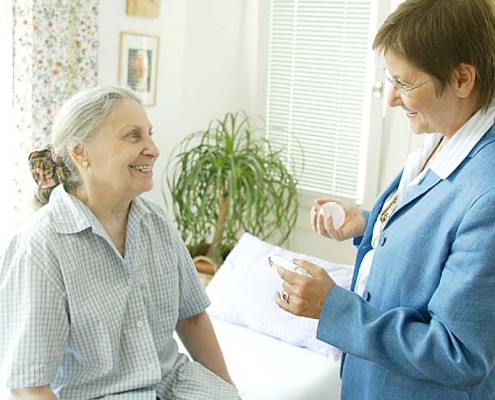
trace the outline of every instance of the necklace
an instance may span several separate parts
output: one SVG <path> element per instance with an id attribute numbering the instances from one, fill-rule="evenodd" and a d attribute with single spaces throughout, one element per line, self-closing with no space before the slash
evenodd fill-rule
<path id="1" fill-rule="evenodd" d="M 384 209 L 379 213 L 378 218 L 381 224 L 380 231 L 381 232 L 386 222 L 394 212 L 397 206 L 398 198 L 397 191 Z"/>

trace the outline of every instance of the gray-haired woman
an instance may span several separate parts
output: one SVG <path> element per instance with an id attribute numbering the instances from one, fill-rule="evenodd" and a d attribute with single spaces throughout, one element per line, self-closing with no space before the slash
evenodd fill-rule
<path id="1" fill-rule="evenodd" d="M 210 321 L 205 311 L 209 303 L 185 246 L 158 206 L 139 195 L 153 187 L 153 166 L 160 153 L 152 138 L 153 129 L 139 98 L 131 90 L 120 87 L 98 87 L 77 94 L 65 103 L 56 117 L 52 133 L 51 147 L 31 154 L 30 161 L 33 175 L 39 186 L 38 200 L 47 204 L 37 211 L 30 226 L 15 237 L 0 260 L 0 340 L 7 381 L 14 399 L 182 399 L 239 399 L 238 394 L 231 381 Z M 194 361 L 179 353 L 173 337 L 174 330 L 178 333 Z"/>

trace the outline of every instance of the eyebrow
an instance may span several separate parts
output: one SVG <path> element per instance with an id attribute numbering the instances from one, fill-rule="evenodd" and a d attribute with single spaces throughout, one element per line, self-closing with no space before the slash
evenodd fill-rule
<path id="1" fill-rule="evenodd" d="M 382 70 L 384 73 L 389 75 L 390 77 L 390 78 L 394 79 L 394 80 L 406 85 L 411 85 L 408 82 L 403 80 L 402 78 L 392 75 L 388 69 L 386 68 L 388 67 L 384 67 Z"/>
<path id="2" fill-rule="evenodd" d="M 127 124 L 129 125 L 126 125 L 119 130 L 119 133 L 123 133 L 128 130 L 132 128 L 132 129 L 141 130 L 143 129 L 140 126 L 132 124 Z M 153 132 L 153 126 L 150 126 L 149 131 L 148 129 L 148 134 Z"/>

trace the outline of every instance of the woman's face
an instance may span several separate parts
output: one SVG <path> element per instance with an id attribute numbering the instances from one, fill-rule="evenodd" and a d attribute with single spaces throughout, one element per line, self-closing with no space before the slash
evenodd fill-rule
<path id="1" fill-rule="evenodd" d="M 85 169 L 81 173 L 88 195 L 94 194 L 98 196 L 105 195 L 124 200 L 131 199 L 144 192 L 153 189 L 153 165 L 160 153 L 152 138 L 152 126 L 142 106 L 133 100 L 127 100 L 118 104 L 109 120 L 99 128 L 84 146 L 89 163 L 89 168 Z"/>
<path id="2" fill-rule="evenodd" d="M 465 113 L 461 112 L 464 105 L 456 93 L 455 79 L 448 85 L 441 96 L 437 97 L 433 78 L 404 60 L 390 53 L 386 53 L 384 57 L 388 72 L 391 78 L 400 84 L 410 87 L 420 86 L 405 95 L 392 84 L 388 99 L 388 103 L 390 107 L 400 106 L 406 113 L 413 131 L 418 134 L 425 133 L 440 133 L 449 138 L 465 123 Z"/>

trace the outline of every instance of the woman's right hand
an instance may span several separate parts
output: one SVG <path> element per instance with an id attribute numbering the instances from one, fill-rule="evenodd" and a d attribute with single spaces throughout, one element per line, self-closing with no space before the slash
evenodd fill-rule
<path id="1" fill-rule="evenodd" d="M 330 238 L 341 241 L 359 236 L 364 233 L 366 222 L 360 208 L 356 205 L 339 200 L 324 198 L 315 200 L 315 205 L 311 210 L 310 215 L 311 225 L 314 230 L 324 237 Z M 343 224 L 338 229 L 334 229 L 332 217 L 328 217 L 328 221 L 324 221 L 324 218 L 322 214 L 318 212 L 320 206 L 330 201 L 337 203 L 344 209 L 345 217 Z"/>

